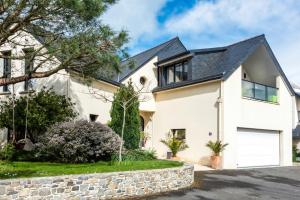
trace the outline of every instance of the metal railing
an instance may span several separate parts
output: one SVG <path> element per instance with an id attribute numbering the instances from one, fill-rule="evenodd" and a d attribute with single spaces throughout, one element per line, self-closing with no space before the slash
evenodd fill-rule
<path id="1" fill-rule="evenodd" d="M 279 102 L 278 101 L 278 97 L 277 92 L 278 94 L 278 88 L 273 87 L 257 83 L 245 80 L 242 80 L 242 93 L 243 97 L 245 97 L 258 100 L 270 102 L 275 103 Z"/>

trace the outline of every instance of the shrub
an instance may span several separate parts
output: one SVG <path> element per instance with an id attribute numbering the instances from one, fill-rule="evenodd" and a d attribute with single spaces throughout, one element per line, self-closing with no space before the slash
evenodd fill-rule
<path id="1" fill-rule="evenodd" d="M 37 152 L 38 150 L 37 157 L 41 160 L 45 160 L 59 162 L 71 163 L 75 163 L 96 162 L 100 160 L 107 160 L 111 158 L 111 155 L 117 152 L 119 148 L 121 141 L 120 137 L 115 133 L 107 126 L 100 123 L 94 122 L 90 122 L 81 120 L 74 122 L 66 122 L 59 124 L 57 124 L 48 129 L 44 136 L 39 139 L 39 142 L 36 146 Z"/>
<path id="2" fill-rule="evenodd" d="M 166 140 L 161 140 L 161 142 L 167 146 L 170 150 L 172 152 L 172 156 L 175 157 L 176 157 L 178 152 L 181 151 L 182 151 L 188 148 L 188 146 L 185 141 L 186 140 L 183 140 L 177 139 L 174 135 L 170 136 L 170 134 Z"/>
<path id="3" fill-rule="evenodd" d="M 153 160 L 157 159 L 155 150 L 150 150 L 134 149 L 136 150 L 131 150 L 125 151 L 122 155 L 122 160 L 125 161 L 142 161 Z M 114 154 L 112 158 L 113 161 L 117 161 L 118 159 L 118 155 L 116 154 Z"/>
<path id="4" fill-rule="evenodd" d="M 28 98 L 28 114 L 27 111 L 27 96 L 21 96 L 15 99 L 15 110 L 14 108 L 15 116 L 15 122 L 16 140 L 24 139 L 26 119 L 27 114 L 28 123 L 27 125 L 28 135 L 32 142 L 36 142 L 37 136 L 46 132 L 47 127 L 59 122 L 67 121 L 72 119 L 78 114 L 73 110 L 74 103 L 72 103 L 70 99 L 63 95 L 59 95 L 55 93 L 52 89 L 47 90 L 43 89 L 39 92 L 30 94 Z M 2 101 L 0 105 L 0 129 L 5 127 L 13 131 L 13 123 L 12 118 L 13 110 L 13 100 L 11 97 L 6 101 Z"/>
<path id="5" fill-rule="evenodd" d="M 12 144 L 9 143 L 5 145 L 0 151 L 0 158 L 1 160 L 12 161 L 15 155 L 16 149 L 15 151 L 15 146 Z"/>
<path id="6" fill-rule="evenodd" d="M 222 141 L 217 140 L 216 142 L 209 141 L 206 145 L 207 147 L 211 149 L 215 156 L 219 156 L 221 152 L 225 150 L 225 147 L 229 144 L 225 143 L 227 144 L 222 144 Z"/>

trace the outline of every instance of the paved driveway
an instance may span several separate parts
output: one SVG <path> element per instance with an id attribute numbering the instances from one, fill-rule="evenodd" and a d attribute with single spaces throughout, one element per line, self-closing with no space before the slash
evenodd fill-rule
<path id="1" fill-rule="evenodd" d="M 187 199 L 196 200 L 220 200 L 218 199 L 233 200 L 260 199 L 264 200 L 273 199 L 280 199 L 287 200 L 291 199 L 296 200 L 300 200 L 300 167 L 281 167 L 279 168 L 251 169 L 214 171 L 196 172 L 195 176 L 196 184 L 196 188 L 184 191 L 175 192 L 156 197 L 147 198 L 153 200 L 182 200 Z"/>

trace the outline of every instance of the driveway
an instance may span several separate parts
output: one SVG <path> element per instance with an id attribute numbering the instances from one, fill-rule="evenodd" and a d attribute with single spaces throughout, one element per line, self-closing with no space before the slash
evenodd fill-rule
<path id="1" fill-rule="evenodd" d="M 280 167 L 276 168 L 247 169 L 239 170 L 230 170 L 195 172 L 195 188 L 183 191 L 179 191 L 170 193 L 160 196 L 143 199 L 160 200 L 182 200 L 184 199 L 191 200 L 195 199 L 200 200 L 217 200 L 221 199 L 228 200 L 235 200 L 258 199 L 267 200 L 269 199 L 300 200 L 300 167 Z"/>

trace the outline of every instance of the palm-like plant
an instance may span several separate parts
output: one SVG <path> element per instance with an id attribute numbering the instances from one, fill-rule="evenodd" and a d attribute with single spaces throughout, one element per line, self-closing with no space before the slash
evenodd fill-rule
<path id="1" fill-rule="evenodd" d="M 161 142 L 167 146 L 170 150 L 172 152 L 172 156 L 175 157 L 176 157 L 177 153 L 180 151 L 182 151 L 188 148 L 188 146 L 185 141 L 186 140 L 181 140 L 177 139 L 173 134 L 173 136 L 169 136 L 166 140 L 161 140 Z"/>
<path id="2" fill-rule="evenodd" d="M 219 156 L 220 154 L 225 148 L 228 144 L 227 143 L 223 144 L 222 143 L 220 140 L 215 141 L 217 142 L 209 141 L 206 145 L 207 147 L 211 149 L 215 156 Z"/>

